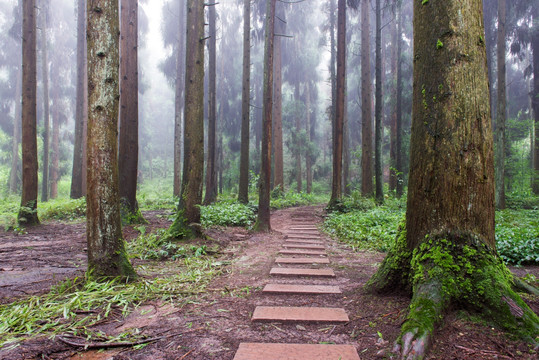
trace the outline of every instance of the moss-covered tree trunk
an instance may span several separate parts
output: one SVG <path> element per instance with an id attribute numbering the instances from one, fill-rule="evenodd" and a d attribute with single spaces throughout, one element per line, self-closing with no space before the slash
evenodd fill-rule
<path id="1" fill-rule="evenodd" d="M 38 169 L 36 115 L 36 110 L 37 102 L 36 98 L 37 88 L 36 33 L 36 12 L 35 0 L 28 0 L 23 2 L 22 57 L 22 160 L 22 189 L 21 204 L 18 216 L 18 221 L 21 226 L 30 226 L 39 224 L 37 213 L 38 183 Z"/>
<path id="2" fill-rule="evenodd" d="M 204 126 L 203 119 L 204 97 L 204 0 L 187 0 L 186 61 L 184 127 L 184 157 L 181 194 L 176 218 L 169 230 L 170 236 L 182 238 L 201 236 L 200 219 L 200 206 L 202 202 L 202 192 L 204 161 Z"/>
<path id="3" fill-rule="evenodd" d="M 263 118 L 262 133 L 261 156 L 261 169 L 260 174 L 258 216 L 254 228 L 258 231 L 264 231 L 266 232 L 271 230 L 270 217 L 270 191 L 271 169 L 272 120 L 273 91 L 273 68 L 274 46 L 275 10 L 276 0 L 268 0 L 266 7 L 265 34 L 264 57 L 263 105 Z"/>
<path id="4" fill-rule="evenodd" d="M 238 197 L 238 202 L 248 204 L 249 176 L 249 165 L 250 113 L 250 53 L 250 27 L 251 5 L 250 0 L 244 0 L 243 9 L 243 54 L 242 77 L 242 111 L 241 134 L 240 172 L 239 176 Z"/>
<path id="5" fill-rule="evenodd" d="M 535 336 L 539 330 L 539 319 L 512 289 L 512 277 L 496 253 L 494 234 L 494 179 L 493 144 L 488 93 L 488 82 L 481 1 L 459 0 L 435 1 L 414 1 L 414 60 L 413 111 L 410 164 L 411 162 L 406 221 L 406 225 L 401 227 L 396 243 L 368 285 L 373 290 L 380 292 L 408 289 L 413 295 L 409 313 L 394 351 L 404 359 L 422 359 L 432 338 L 434 328 L 450 305 L 475 309 L 500 325 L 528 337 Z"/>
<path id="6" fill-rule="evenodd" d="M 127 256 L 121 230 L 120 207 L 118 188 L 118 159 L 117 155 L 119 90 L 119 22 L 117 1 L 96 0 L 87 2 L 88 90 L 88 98 L 87 183 L 87 221 L 88 271 L 98 278 L 120 277 L 125 278 L 134 277 L 135 273 Z"/>
<path id="7" fill-rule="evenodd" d="M 370 37 L 369 33 L 370 29 L 370 0 L 362 0 L 361 15 L 361 22 L 362 26 L 361 39 L 361 80 L 362 102 L 362 146 L 361 167 L 362 171 L 361 190 L 364 196 L 373 196 L 373 157 L 372 104 L 372 85 L 371 74 L 370 51 Z"/>

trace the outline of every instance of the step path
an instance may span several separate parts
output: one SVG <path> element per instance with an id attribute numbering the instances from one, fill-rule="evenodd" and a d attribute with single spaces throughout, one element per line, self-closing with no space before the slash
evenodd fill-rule
<path id="1" fill-rule="evenodd" d="M 309 265 L 330 263 L 316 225 L 306 217 L 294 219 L 295 224 L 287 228 L 287 237 L 282 245 L 283 249 L 278 254 L 303 257 L 276 257 L 275 265 L 270 271 L 270 275 L 277 277 L 335 278 L 335 274 L 331 268 L 311 268 Z M 235 355 L 234 360 L 269 360 L 273 359 L 288 360 L 301 360 L 305 359 L 320 360 L 338 359 L 343 360 L 360 360 L 355 347 L 351 345 L 303 344 L 257 343 L 241 343 Z M 289 322 L 301 324 L 310 323 L 320 323 L 341 324 L 346 323 L 350 320 L 344 309 L 336 307 L 307 307 L 257 306 L 251 318 L 251 322 Z M 268 283 L 264 288 L 262 292 L 276 296 L 291 296 L 301 294 L 310 294 L 314 296 L 324 294 L 340 294 L 341 290 L 336 286 L 329 285 Z M 281 267 L 281 264 L 293 264 L 300 267 Z"/>

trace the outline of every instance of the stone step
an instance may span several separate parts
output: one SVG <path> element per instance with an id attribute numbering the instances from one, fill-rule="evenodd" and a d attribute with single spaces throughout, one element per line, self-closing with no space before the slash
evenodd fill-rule
<path id="1" fill-rule="evenodd" d="M 283 257 L 279 257 L 274 261 L 277 263 L 298 264 L 329 264 L 329 259 L 327 258 L 297 258 Z"/>
<path id="2" fill-rule="evenodd" d="M 310 231 L 310 230 L 314 231 L 318 231 L 318 228 L 314 225 L 295 225 L 288 228 L 290 230 L 297 230 Z"/>
<path id="3" fill-rule="evenodd" d="M 310 244 L 295 244 L 287 242 L 286 242 L 281 245 L 286 248 L 306 249 L 317 250 L 322 250 L 326 248 L 322 245 Z"/>
<path id="4" fill-rule="evenodd" d="M 267 360 L 271 359 L 288 360 L 303 360 L 307 359 L 312 360 L 360 360 L 354 345 L 338 345 L 316 344 L 290 344 L 268 343 L 240 343 L 239 347 L 233 360 Z"/>
<path id="5" fill-rule="evenodd" d="M 288 239 L 284 241 L 286 242 L 284 243 L 299 243 L 308 244 L 319 245 L 323 245 L 324 243 L 315 239 L 310 240 L 308 239 Z"/>
<path id="6" fill-rule="evenodd" d="M 307 236 L 309 237 L 320 236 L 320 232 L 316 231 L 309 232 L 303 231 L 295 231 L 297 230 L 291 231 L 289 230 L 284 232 L 290 236 Z"/>
<path id="7" fill-rule="evenodd" d="M 280 249 L 279 254 L 292 255 L 310 255 L 321 256 L 325 256 L 327 255 L 325 251 L 313 250 L 290 249 L 284 249 L 286 250 L 281 250 Z"/>
<path id="8" fill-rule="evenodd" d="M 272 322 L 276 321 L 287 322 L 320 322 L 345 323 L 349 321 L 349 318 L 344 309 L 340 308 L 307 307 L 283 307 L 257 306 L 252 316 L 252 321 L 265 322 Z"/>
<path id="9" fill-rule="evenodd" d="M 298 276 L 321 277 L 336 277 L 336 276 L 332 269 L 328 268 L 324 269 L 315 269 L 293 268 L 285 268 L 275 267 L 270 270 L 270 275 L 281 276 Z"/>
<path id="10" fill-rule="evenodd" d="M 290 239 L 320 239 L 320 236 L 318 235 L 303 235 L 291 234 L 287 234 L 287 238 Z"/>
<path id="11" fill-rule="evenodd" d="M 262 291 L 265 293 L 290 294 L 311 294 L 315 295 L 320 294 L 341 294 L 342 292 L 338 286 L 318 285 L 307 285 L 285 284 L 267 284 Z"/>

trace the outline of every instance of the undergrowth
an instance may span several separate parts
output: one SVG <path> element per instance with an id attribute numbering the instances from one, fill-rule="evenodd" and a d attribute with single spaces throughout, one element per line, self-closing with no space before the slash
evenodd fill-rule
<path id="1" fill-rule="evenodd" d="M 224 200 L 205 206 L 201 206 L 201 220 L 203 227 L 207 228 L 213 226 L 242 226 L 246 227 L 251 225 L 256 219 L 256 207 L 251 204 L 247 205 L 239 203 L 233 200 Z"/>
<path id="2" fill-rule="evenodd" d="M 504 210 L 496 212 L 496 245 L 498 253 L 503 260 L 507 263 L 518 265 L 539 264 L 539 210 Z"/>

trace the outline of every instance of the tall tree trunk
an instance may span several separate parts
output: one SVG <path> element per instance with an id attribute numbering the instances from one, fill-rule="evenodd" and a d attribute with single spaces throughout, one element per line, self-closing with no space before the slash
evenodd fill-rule
<path id="1" fill-rule="evenodd" d="M 372 114 L 372 92 L 371 75 L 370 52 L 370 40 L 369 33 L 370 29 L 369 0 L 362 0 L 361 19 L 362 26 L 361 39 L 361 77 L 362 99 L 362 155 L 361 159 L 362 177 L 361 188 L 363 196 L 369 196 L 373 195 L 373 167 Z"/>
<path id="2" fill-rule="evenodd" d="M 338 0 L 337 7 L 338 7 L 337 22 L 337 54 L 336 58 L 337 66 L 335 96 L 335 113 L 333 139 L 333 161 L 332 184 L 332 191 L 330 201 L 328 207 L 335 207 L 342 197 L 342 165 L 343 143 L 343 129 L 345 102 L 346 45 L 346 0 Z"/>
<path id="3" fill-rule="evenodd" d="M 505 160 L 506 138 L 505 130 L 506 114 L 506 63 L 505 59 L 506 53 L 505 49 L 506 33 L 505 27 L 506 17 L 506 4 L 505 0 L 498 0 L 498 22 L 497 45 L 497 62 L 498 66 L 497 73 L 498 78 L 496 124 L 496 207 L 499 209 L 505 209 Z"/>
<path id="4" fill-rule="evenodd" d="M 534 82 L 532 95 L 533 103 L 535 136 L 534 145 L 534 152 L 533 181 L 532 190 L 535 195 L 539 195 L 539 31 L 535 31 L 532 38 L 533 62 Z M 538 19 L 533 19 L 537 22 Z"/>
<path id="5" fill-rule="evenodd" d="M 306 178 L 306 190 L 307 194 L 310 194 L 312 190 L 312 183 L 313 179 L 312 168 L 312 156 L 311 152 L 312 144 L 314 141 L 311 131 L 312 127 L 311 122 L 311 102 L 310 79 L 305 78 L 306 115 L 306 131 L 308 143 L 305 147 L 305 156 Z"/>
<path id="6" fill-rule="evenodd" d="M 52 144 L 52 162 L 50 168 L 50 198 L 55 199 L 58 195 L 59 167 L 59 138 L 60 116 L 60 103 L 59 90 L 60 84 L 58 83 L 59 75 L 58 62 L 55 62 L 51 70 L 52 76 L 56 83 L 54 87 L 53 96 L 54 100 L 53 101 L 54 108 L 53 109 Z"/>
<path id="7" fill-rule="evenodd" d="M 85 171 L 83 164 L 85 161 L 85 154 L 83 154 L 84 142 L 85 137 L 84 130 L 86 119 L 85 114 L 87 115 L 85 108 L 87 109 L 87 104 L 85 104 L 87 97 L 87 86 L 85 78 L 87 77 L 86 68 L 86 6 L 84 0 L 77 0 L 77 7 L 77 70 L 75 124 L 74 140 L 73 159 L 72 177 L 70 193 L 70 197 L 74 199 L 82 197 L 85 192 L 85 185 L 83 185 L 83 175 Z"/>
<path id="8" fill-rule="evenodd" d="M 345 99 L 344 109 L 343 132 L 343 149 L 342 184 L 342 190 L 344 195 L 350 195 L 350 188 L 349 184 L 350 176 L 350 132 L 348 112 L 347 110 L 348 108 L 346 98 Z M 346 78 L 345 81 L 346 84 Z"/>
<path id="9" fill-rule="evenodd" d="M 398 1 L 397 6 L 398 21 L 397 19 L 397 31 L 398 35 L 397 42 L 397 83 L 396 106 L 397 109 L 396 116 L 396 171 L 397 175 L 396 192 L 397 197 L 399 198 L 403 195 L 404 189 L 404 176 L 402 140 L 403 136 L 402 123 L 402 49 L 402 23 L 403 25 L 401 3 Z"/>
<path id="10" fill-rule="evenodd" d="M 273 39 L 274 45 L 274 91 L 273 114 L 273 140 L 274 162 L 274 179 L 273 184 L 274 188 L 279 188 L 281 192 L 284 192 L 284 162 L 283 143 L 282 120 L 282 48 L 281 37 L 278 36 Z M 283 21 L 285 20 L 285 15 L 283 6 L 278 7 L 277 22 L 275 25 L 276 32 L 282 35 L 285 31 L 285 25 Z"/>
<path id="11" fill-rule="evenodd" d="M 500 325 L 518 331 L 524 337 L 539 331 L 539 319 L 512 290 L 508 272 L 495 250 L 494 221 L 494 174 L 493 145 L 488 92 L 488 81 L 481 2 L 473 0 L 447 0 L 443 1 L 414 2 L 414 58 L 413 111 L 411 145 L 411 165 L 406 220 L 406 228 L 401 228 L 394 246 L 369 284 L 372 289 L 380 291 L 412 290 L 413 295 L 408 316 L 401 329 L 401 335 L 393 352 L 397 352 L 400 359 L 423 359 L 432 340 L 434 327 L 450 306 L 474 308 L 490 316 Z M 462 58 L 455 63 L 455 54 L 465 54 Z"/>
<path id="12" fill-rule="evenodd" d="M 186 5 L 183 0 L 179 4 L 179 27 L 177 35 L 178 39 L 176 55 L 176 69 L 175 92 L 175 107 L 174 130 L 174 163 L 173 186 L 173 195 L 179 198 L 181 189 L 181 169 L 183 137 L 182 132 L 182 117 L 184 109 L 185 71 L 185 36 L 186 32 L 185 23 L 185 13 Z"/>
<path id="13" fill-rule="evenodd" d="M 120 14 L 121 18 L 120 31 L 120 104 L 119 160 L 119 190 L 122 221 L 126 223 L 139 223 L 145 222 L 139 210 L 136 197 L 138 173 L 138 156 L 139 152 L 138 145 L 138 0 L 120 0 Z"/>
<path id="14" fill-rule="evenodd" d="M 295 134 L 296 138 L 295 145 L 297 148 L 295 156 L 296 164 L 296 176 L 297 192 L 300 193 L 302 192 L 302 177 L 301 154 L 302 148 L 303 146 L 300 135 L 301 131 L 301 118 L 299 113 L 300 91 L 299 89 L 300 85 L 298 79 L 295 85 L 295 103 L 296 107 L 295 116 Z"/>
<path id="15" fill-rule="evenodd" d="M 23 27 L 22 32 L 23 36 L 22 51 L 22 86 L 23 90 L 22 105 L 22 187 L 21 206 L 18 215 L 18 221 L 20 225 L 30 226 L 39 224 L 37 213 L 38 183 L 37 131 L 36 130 L 36 91 L 37 77 L 36 50 L 36 31 L 35 0 L 23 1 Z"/>
<path id="16" fill-rule="evenodd" d="M 335 0 L 330 0 L 330 8 L 329 17 L 330 29 L 329 27 L 330 35 L 330 66 L 329 66 L 331 90 L 331 101 L 330 120 L 332 131 L 332 152 L 335 153 L 335 136 L 336 138 L 335 130 L 336 120 L 335 122 L 336 106 L 336 41 L 335 37 L 336 19 L 335 20 L 336 7 Z"/>
<path id="17" fill-rule="evenodd" d="M 119 96 L 119 24 L 118 1 L 95 0 L 87 3 L 88 79 L 88 135 L 87 214 L 88 271 L 97 278 L 111 278 L 115 277 L 130 278 L 136 276 L 127 256 L 121 229 L 120 207 L 118 187 L 118 160 L 117 143 Z"/>
<path id="18" fill-rule="evenodd" d="M 46 1 L 41 1 L 41 40 L 42 62 L 43 99 L 43 124 L 44 128 L 43 137 L 43 152 L 42 175 L 42 180 L 41 201 L 44 202 L 48 201 L 49 195 L 48 191 L 49 179 L 49 131 L 50 127 L 49 110 L 49 75 L 48 68 L 47 47 L 48 11 L 48 5 Z"/>
<path id="19" fill-rule="evenodd" d="M 204 167 L 204 43 L 204 2 L 200 0 L 189 0 L 187 1 L 186 44 L 186 59 L 184 133 L 184 158 L 181 194 L 176 218 L 169 230 L 169 234 L 174 237 L 183 238 L 201 236 L 200 219 L 200 206 L 202 202 L 202 186 Z"/>
<path id="20" fill-rule="evenodd" d="M 22 65 L 17 71 L 17 81 L 15 93 L 15 111 L 13 125 L 12 152 L 10 176 L 9 185 L 10 193 L 14 194 L 18 192 L 19 176 L 19 145 L 21 141 L 21 129 L 22 85 Z"/>
<path id="21" fill-rule="evenodd" d="M 392 105 L 390 119 L 390 158 L 389 181 L 389 191 L 392 192 L 396 191 L 397 181 L 396 161 L 397 113 L 396 99 L 397 95 L 397 61 L 398 63 L 397 54 L 397 42 L 400 36 L 397 29 L 398 15 L 396 7 L 398 6 L 395 4 L 394 20 L 392 21 L 391 54 L 391 72 L 392 80 L 391 93 Z"/>
<path id="22" fill-rule="evenodd" d="M 270 217 L 270 191 L 271 169 L 272 126 L 273 80 L 274 37 L 275 23 L 275 10 L 276 0 L 268 0 L 266 6 L 265 34 L 264 57 L 263 105 L 263 125 L 261 155 L 261 168 L 259 190 L 259 197 L 258 216 L 254 228 L 258 231 L 263 231 L 267 232 L 271 230 Z"/>
<path id="23" fill-rule="evenodd" d="M 240 171 L 238 193 L 238 202 L 248 204 L 249 172 L 249 140 L 250 132 L 249 128 L 250 114 L 250 32 L 250 0 L 244 0 L 243 13 L 243 61 L 242 84 L 242 112 L 241 135 Z"/>
<path id="24" fill-rule="evenodd" d="M 206 189 L 204 202 L 206 205 L 214 202 L 217 197 L 217 184 L 216 161 L 216 81 L 216 12 L 215 5 L 211 5 L 209 8 L 209 64 L 208 119 L 208 149 L 206 175 Z"/>
<path id="25" fill-rule="evenodd" d="M 376 0 L 376 51 L 375 49 L 376 56 L 375 75 L 376 79 L 375 100 L 375 176 L 376 192 L 375 196 L 378 203 L 383 203 L 383 180 L 382 147 L 383 130 L 382 117 L 382 65 L 381 42 L 381 30 L 382 26 L 381 21 L 381 7 L 380 0 Z"/>

